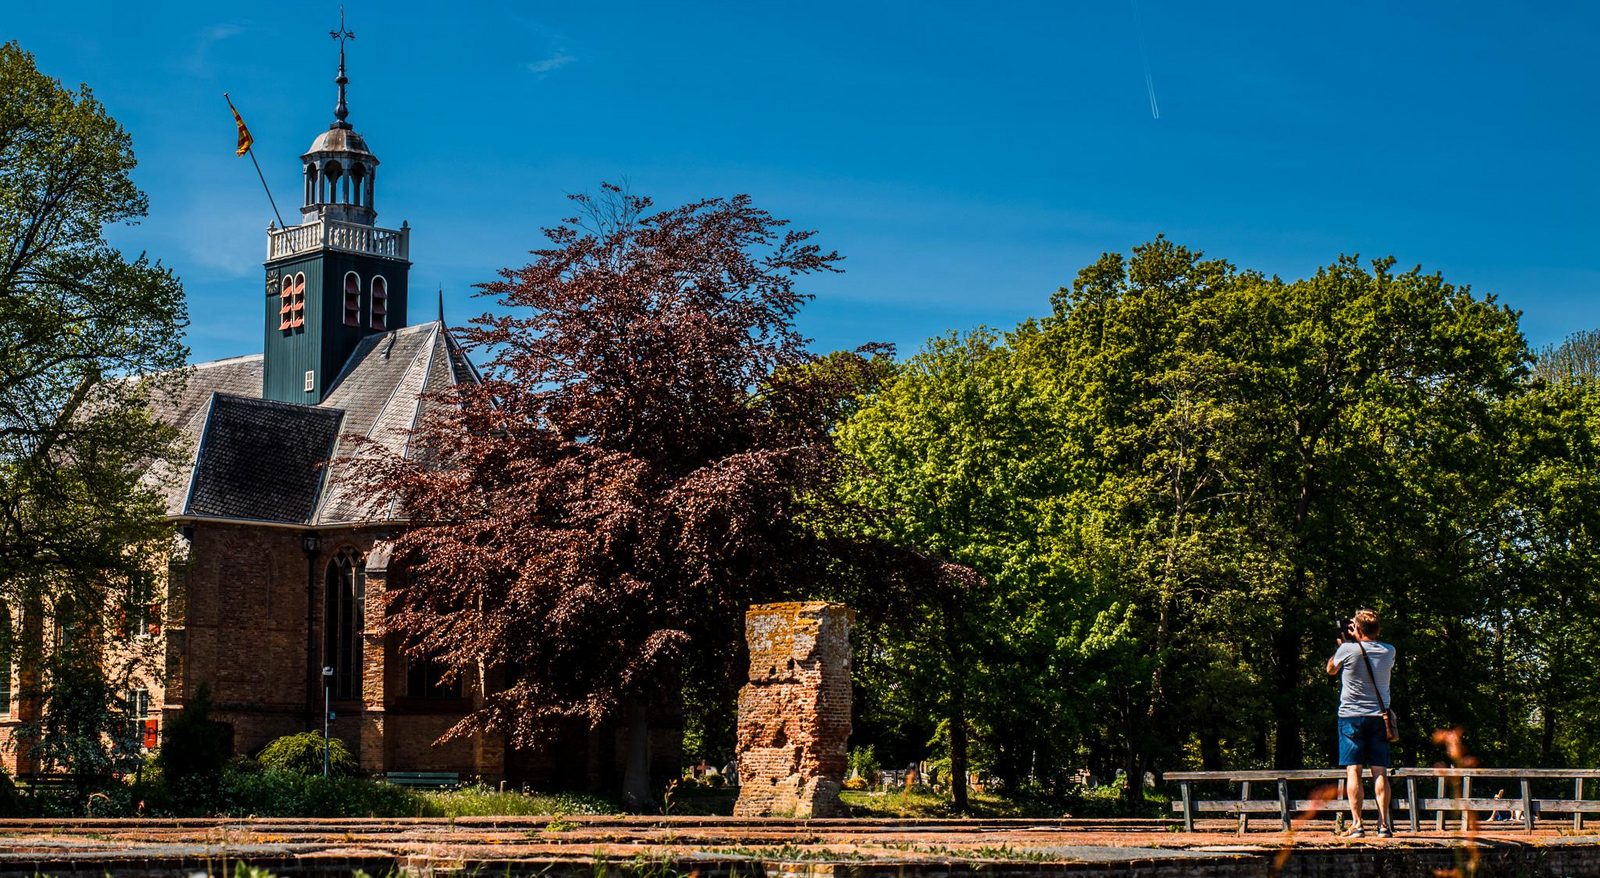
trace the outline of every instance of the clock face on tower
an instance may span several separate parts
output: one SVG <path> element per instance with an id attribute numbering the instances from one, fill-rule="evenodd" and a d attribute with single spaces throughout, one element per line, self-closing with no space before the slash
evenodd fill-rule
<path id="1" fill-rule="evenodd" d="M 278 291 L 279 274 L 275 271 L 268 271 L 265 284 L 267 295 L 277 295 Z"/>

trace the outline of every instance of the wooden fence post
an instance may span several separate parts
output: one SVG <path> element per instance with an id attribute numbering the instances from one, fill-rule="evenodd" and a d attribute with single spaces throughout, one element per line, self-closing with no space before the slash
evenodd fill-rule
<path id="1" fill-rule="evenodd" d="M 1416 778 L 1408 775 L 1406 779 L 1409 817 L 1409 828 L 1412 833 L 1417 833 L 1420 828 L 1419 799 L 1418 799 Z"/>
<path id="2" fill-rule="evenodd" d="M 1191 782 L 1186 780 L 1180 782 L 1184 828 L 1186 832 L 1192 832 L 1194 828 L 1194 815 Z"/>
<path id="3" fill-rule="evenodd" d="M 1445 831 L 1446 825 L 1446 813 L 1447 809 L 1443 805 L 1442 801 L 1439 807 L 1435 809 L 1436 817 L 1436 829 L 1439 833 Z M 1437 780 L 1437 799 L 1443 800 L 1446 795 L 1446 779 L 1441 775 Z"/>
<path id="4" fill-rule="evenodd" d="M 1240 795 L 1241 808 L 1238 815 L 1238 831 L 1241 836 L 1248 830 L 1248 813 L 1246 809 L 1251 796 L 1251 781 L 1243 781 L 1241 784 L 1241 797 Z"/>
<path id="5" fill-rule="evenodd" d="M 1584 789 L 1584 780 L 1581 776 L 1575 779 L 1575 784 L 1574 801 L 1580 803 L 1583 801 Z M 1581 831 L 1584 826 L 1584 812 L 1580 810 L 1575 810 L 1573 816 L 1573 825 L 1575 830 Z"/>
<path id="6" fill-rule="evenodd" d="M 1523 778 L 1520 785 L 1520 793 L 1524 827 L 1526 831 L 1533 831 L 1535 823 L 1535 816 L 1532 809 L 1532 805 L 1529 779 Z"/>
<path id="7" fill-rule="evenodd" d="M 1470 831 L 1471 811 L 1467 804 L 1467 800 L 1471 798 L 1472 776 L 1462 776 L 1460 790 L 1460 802 L 1461 808 L 1460 815 L 1462 832 Z"/>
<path id="8" fill-rule="evenodd" d="M 1279 809 L 1282 828 L 1285 832 L 1292 828 L 1292 822 L 1288 791 L 1288 784 L 1286 779 L 1281 778 L 1277 780 L 1278 788 Z"/>

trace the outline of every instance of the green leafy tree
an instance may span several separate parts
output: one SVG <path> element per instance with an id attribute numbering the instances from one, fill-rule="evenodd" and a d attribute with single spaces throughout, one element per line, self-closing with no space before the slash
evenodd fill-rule
<path id="1" fill-rule="evenodd" d="M 937 692 L 945 699 L 904 706 L 901 714 L 953 719 L 951 689 L 997 765 L 1019 749 L 1038 757 L 1028 723 L 1072 742 L 1057 759 L 1084 758 L 1102 776 L 1113 767 L 1127 773 L 1130 808 L 1144 771 L 1192 761 L 1214 767 L 1238 761 L 1294 767 L 1330 754 L 1331 693 L 1320 668 L 1333 618 L 1364 604 L 1377 605 L 1406 658 L 1394 695 L 1425 728 L 1467 723 L 1518 752 L 1530 753 L 1526 723 L 1491 735 L 1495 715 L 1554 717 L 1545 751 L 1563 747 L 1564 718 L 1590 710 L 1573 673 L 1590 652 L 1575 620 L 1592 606 L 1579 583 L 1591 568 L 1580 498 L 1588 498 L 1586 421 L 1575 389 L 1535 402 L 1515 313 L 1436 276 L 1343 257 L 1310 278 L 1289 282 L 1242 270 L 1160 238 L 1126 256 L 1107 254 L 1056 296 L 1052 316 L 1011 333 L 936 340 L 838 430 L 839 447 L 858 467 L 845 489 L 872 535 L 978 571 L 982 582 L 956 598 L 965 634 L 940 650 L 926 633 L 868 639 L 863 670 L 875 706 Z M 951 630 L 950 617 L 931 605 L 921 616 L 931 631 Z M 1538 697 L 1517 679 L 1549 680 Z"/>
<path id="2" fill-rule="evenodd" d="M 1059 300 L 1049 333 L 1058 340 L 1064 385 L 1077 391 L 1071 409 L 1078 448 L 1099 472 L 1083 508 L 1098 511 L 1081 519 L 1106 551 L 1097 552 L 1104 586 L 1128 595 L 1147 643 L 1148 680 L 1139 683 L 1146 713 L 1135 727 L 1154 739 L 1128 748 L 1170 758 L 1185 731 L 1159 719 L 1170 707 L 1164 669 L 1206 667 L 1213 645 L 1223 638 L 1253 654 L 1271 710 L 1274 762 L 1285 767 L 1304 763 L 1308 719 L 1327 715 L 1316 667 L 1324 621 L 1361 603 L 1377 603 L 1395 621 L 1428 627 L 1461 619 L 1451 581 L 1469 568 L 1469 559 L 1449 552 L 1467 531 L 1458 511 L 1480 508 L 1493 488 L 1484 447 L 1494 437 L 1493 403 L 1518 392 L 1526 350 L 1512 312 L 1417 270 L 1396 274 L 1391 261 L 1340 260 L 1307 279 L 1290 283 L 1243 272 L 1160 239 L 1136 250 L 1130 262 L 1113 255 L 1088 268 Z M 1421 636 L 1416 664 L 1451 668 L 1466 656 L 1443 654 L 1464 638 Z M 1447 697 L 1441 680 L 1412 678 L 1401 685 L 1428 689 L 1426 699 Z"/>
<path id="3" fill-rule="evenodd" d="M 1047 537 L 1050 499 L 1060 495 L 1071 473 L 1060 458 L 1061 442 L 1041 384 L 992 332 L 934 339 L 835 432 L 839 450 L 851 466 L 838 488 L 846 506 L 863 511 L 854 526 L 873 539 L 914 550 L 945 567 L 935 586 L 909 589 L 909 602 L 892 615 L 870 614 L 862 639 L 860 671 L 867 683 L 869 704 L 911 726 L 916 717 L 937 718 L 939 739 L 948 747 L 956 809 L 964 809 L 970 729 L 975 726 L 1007 783 L 1018 786 L 1043 747 L 1048 762 L 1058 755 L 1047 744 L 1074 714 L 1076 705 L 1062 699 L 1061 681 L 1081 657 L 1074 638 L 1063 636 L 1083 608 L 1076 581 Z"/>
<path id="4" fill-rule="evenodd" d="M 46 769 L 75 774 L 80 795 L 120 774 L 130 771 L 139 763 L 142 732 L 133 718 L 123 690 L 112 685 L 96 654 L 80 649 L 59 649 L 48 653 L 40 696 L 45 704 L 39 720 L 18 726 L 18 736 Z"/>
<path id="5" fill-rule="evenodd" d="M 90 707 L 114 704 L 105 679 L 91 681 L 97 653 L 86 643 L 81 653 L 48 657 L 38 618 L 46 608 L 67 601 L 91 615 L 137 579 L 146 560 L 139 548 L 160 539 L 167 531 L 162 503 L 148 477 L 176 454 L 174 431 L 155 422 L 150 406 L 181 374 L 187 352 L 180 338 L 186 319 L 182 287 L 170 271 L 142 256 L 129 259 L 105 241 L 104 227 L 144 216 L 147 201 L 128 176 L 135 163 L 129 137 L 85 87 L 72 91 L 37 71 L 32 57 L 14 42 L 0 45 L 0 592 L 25 635 L 16 641 L 18 665 L 45 672 L 30 695 L 61 716 L 43 718 L 45 756 L 71 770 L 97 774 L 116 762 L 114 748 L 95 751 L 93 729 L 105 727 L 111 716 L 89 717 Z M 57 730 L 84 745 L 68 745 L 48 730 Z"/>

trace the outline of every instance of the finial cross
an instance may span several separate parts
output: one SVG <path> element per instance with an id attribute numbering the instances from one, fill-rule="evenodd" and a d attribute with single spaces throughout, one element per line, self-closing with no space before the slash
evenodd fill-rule
<path id="1" fill-rule="evenodd" d="M 348 82 L 345 72 L 345 45 L 347 41 L 355 39 L 355 34 L 347 29 L 344 20 L 344 9 L 342 4 L 340 10 L 340 21 L 338 29 L 329 32 L 331 37 L 339 42 L 339 69 L 335 81 L 338 87 L 338 100 L 335 111 L 336 120 L 331 127 L 348 129 L 350 127 L 347 121 L 348 111 L 346 99 L 346 86 Z"/>
<path id="2" fill-rule="evenodd" d="M 329 32 L 331 38 L 341 41 L 341 51 L 346 40 L 353 40 L 356 36 L 353 32 L 346 29 L 344 18 L 344 8 L 341 4 L 340 11 L 340 20 L 338 29 Z"/>

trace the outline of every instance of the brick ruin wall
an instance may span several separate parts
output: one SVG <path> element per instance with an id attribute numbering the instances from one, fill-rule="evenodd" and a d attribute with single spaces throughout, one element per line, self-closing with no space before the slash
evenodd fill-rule
<path id="1" fill-rule="evenodd" d="M 849 636 L 854 614 L 846 605 L 822 602 L 793 602 L 752 606 L 746 613 L 746 634 L 750 663 L 748 682 L 739 693 L 736 753 L 740 792 L 734 813 L 739 816 L 825 817 L 846 815 L 839 797 L 847 766 L 847 743 L 851 726 L 851 657 Z"/>

